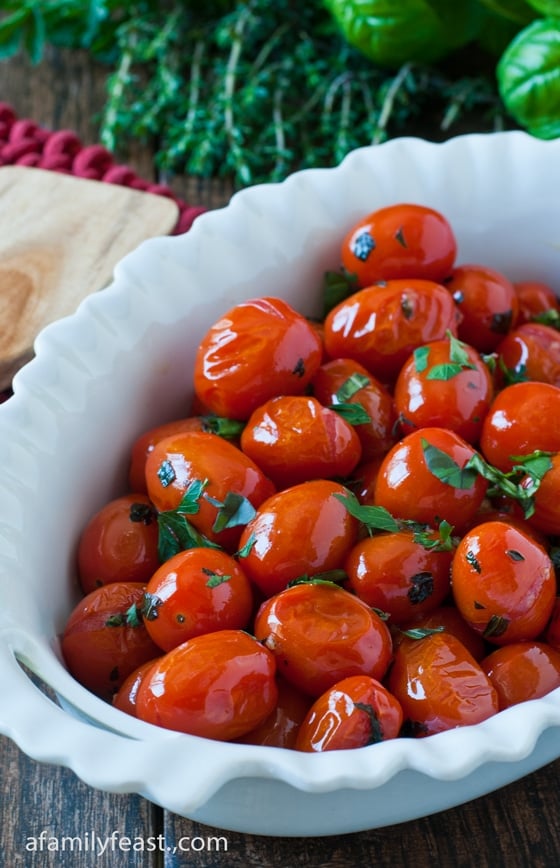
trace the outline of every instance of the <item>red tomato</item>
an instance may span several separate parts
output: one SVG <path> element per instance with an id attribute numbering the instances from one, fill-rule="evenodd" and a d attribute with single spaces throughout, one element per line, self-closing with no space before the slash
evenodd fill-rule
<path id="1" fill-rule="evenodd" d="M 442 605 L 427 614 L 418 616 L 403 626 L 403 630 L 414 628 L 419 629 L 435 629 L 442 627 L 447 632 L 452 634 L 464 645 L 475 660 L 480 661 L 486 655 L 486 644 L 482 636 L 470 627 L 454 605 Z"/>
<path id="2" fill-rule="evenodd" d="M 452 591 L 456 606 L 467 623 L 493 645 L 503 645 L 537 638 L 545 628 L 552 613 L 556 592 L 556 580 L 553 564 L 547 552 L 527 534 L 510 524 L 500 521 L 488 521 L 474 528 L 465 534 L 458 544 L 452 563 Z"/>
<path id="3" fill-rule="evenodd" d="M 294 749 L 299 728 L 307 713 L 311 703 L 310 697 L 298 690 L 295 686 L 278 676 L 277 678 L 278 700 L 275 708 L 262 724 L 235 741 L 247 744 L 253 744 Z"/>
<path id="4" fill-rule="evenodd" d="M 397 648 L 387 683 L 388 688 L 401 704 L 405 721 L 404 727 L 407 733 L 419 737 L 427 736 L 461 726 L 476 724 L 494 715 L 499 709 L 497 692 L 485 672 L 460 641 L 449 632 L 432 633 L 421 639 L 404 638 Z"/>
<path id="5" fill-rule="evenodd" d="M 419 347 L 403 365 L 396 382 L 394 396 L 401 431 L 405 434 L 419 428 L 434 426 L 444 427 L 454 431 L 470 443 L 476 443 L 480 435 L 484 418 L 490 406 L 493 395 L 493 381 L 487 366 L 477 351 L 454 338 L 448 338 Z"/>
<path id="6" fill-rule="evenodd" d="M 529 380 L 545 382 L 560 387 L 560 334 L 556 329 L 539 323 L 527 322 L 512 330 L 499 344 L 496 351 L 498 359 L 497 374 L 505 384 Z"/>
<path id="7" fill-rule="evenodd" d="M 99 510 L 87 523 L 80 536 L 77 554 L 78 576 L 82 590 L 86 594 L 98 587 L 114 582 L 146 582 L 159 566 L 157 514 L 148 497 L 143 494 L 130 494 L 112 500 Z"/>
<path id="8" fill-rule="evenodd" d="M 115 582 L 96 589 L 84 597 L 72 611 L 66 623 L 61 639 L 61 652 L 70 672 L 84 687 L 110 702 L 129 674 L 142 664 L 159 656 L 162 651 L 153 642 L 142 621 L 141 610 L 145 586 L 141 583 Z"/>
<path id="9" fill-rule="evenodd" d="M 120 688 L 114 695 L 112 702 L 113 706 L 130 715 L 136 717 L 136 702 L 138 689 L 142 681 L 155 663 L 159 658 L 154 660 L 150 660 L 140 666 L 127 676 Z"/>
<path id="10" fill-rule="evenodd" d="M 352 425 L 334 410 L 324 407 L 314 397 L 300 396 L 280 396 L 265 403 L 255 410 L 249 419 L 241 438 L 241 448 L 280 489 L 313 479 L 343 477 L 349 475 L 359 462 L 361 455 L 361 446 L 359 438 Z"/>
<path id="11" fill-rule="evenodd" d="M 481 662 L 481 666 L 492 682 L 498 694 L 501 710 L 525 701 L 540 698 L 560 686 L 560 652 L 556 651 L 544 642 L 531 641 L 515 643 L 501 647 L 492 652 Z"/>
<path id="12" fill-rule="evenodd" d="M 277 298 L 258 298 L 237 305 L 217 321 L 208 331 L 200 343 L 196 356 L 194 372 L 194 384 L 196 395 L 210 411 L 218 415 L 245 421 L 257 407 L 273 397 L 283 394 L 303 394 L 322 360 L 323 347 L 316 329 L 286 302 Z"/>
<path id="13" fill-rule="evenodd" d="M 413 432 L 405 437 L 390 450 L 381 464 L 375 487 L 375 504 L 384 507 L 396 518 L 411 520 L 434 527 L 444 519 L 458 531 L 468 525 L 481 505 L 487 489 L 487 483 L 479 474 L 466 472 L 465 467 L 475 453 L 473 447 L 449 429 L 429 427 Z"/>
<path id="14" fill-rule="evenodd" d="M 156 644 L 164 651 L 168 651 L 194 636 L 222 629 L 242 629 L 248 626 L 253 610 L 253 594 L 249 580 L 235 559 L 221 550 L 195 547 L 178 553 L 165 562 L 154 574 L 147 584 L 143 612 L 146 629 Z"/>
<path id="15" fill-rule="evenodd" d="M 240 562 L 244 571 L 259 590 L 267 596 L 278 593 L 291 581 L 306 575 L 311 576 L 342 568 L 345 556 L 358 537 L 358 524 L 338 497 L 347 495 L 348 491 L 338 482 L 326 480 L 316 480 L 286 489 L 264 502 L 257 510 L 256 516 L 245 527 L 239 541 L 239 550 L 243 553 Z"/>
<path id="16" fill-rule="evenodd" d="M 364 288 L 341 302 L 330 311 L 325 320 L 325 347 L 329 358 L 349 358 L 358 362 L 383 383 L 389 383 L 395 380 L 402 365 L 415 348 L 430 341 L 443 339 L 448 331 L 456 335 L 459 314 L 451 296 L 440 284 L 425 280 L 413 279 L 402 279 Z"/>
<path id="17" fill-rule="evenodd" d="M 347 485 L 354 493 L 361 504 L 368 505 L 373 504 L 375 487 L 380 468 L 384 459 L 384 455 L 377 456 L 377 458 L 358 466 L 347 481 Z"/>
<path id="18" fill-rule="evenodd" d="M 504 471 L 510 471 L 514 463 L 512 456 L 528 455 L 537 450 L 552 452 L 560 451 L 560 387 L 545 383 L 532 382 L 514 384 L 505 388 L 497 394 L 484 421 L 480 442 L 480 448 L 488 462 Z"/>
<path id="19" fill-rule="evenodd" d="M 277 700 L 275 656 L 251 636 L 241 630 L 221 630 L 195 637 L 181 644 L 161 657 L 139 687 L 136 705 L 138 718 L 153 724 L 197 736 L 226 741 L 236 739 L 254 729 L 272 713 Z"/>
<path id="20" fill-rule="evenodd" d="M 544 316 L 544 322 L 548 314 L 556 322 L 560 313 L 560 307 L 556 293 L 549 285 L 538 281 L 528 280 L 516 282 L 513 284 L 519 303 L 519 309 L 518 324 L 531 321 L 536 317 Z"/>
<path id="21" fill-rule="evenodd" d="M 342 243 L 341 254 L 342 264 L 346 271 L 357 276 L 359 286 L 364 287 L 380 280 L 399 278 L 420 278 L 439 282 L 449 275 L 454 263 L 457 251 L 457 244 L 452 228 L 444 216 L 436 210 L 417 204 L 402 203 L 378 209 L 358 221 L 347 234 Z"/>
<path id="22" fill-rule="evenodd" d="M 261 606 L 255 619 L 254 628 L 255 637 L 271 650 L 284 677 L 304 692 L 317 697 L 341 679 L 354 675 L 368 675 L 380 681 L 386 673 L 392 656 L 392 644 L 389 631 L 383 620 L 365 603 L 349 592 L 332 584 L 310 582 L 292 586 L 265 601 Z"/>
<path id="23" fill-rule="evenodd" d="M 392 624 L 402 625 L 419 613 L 427 613 L 441 604 L 450 591 L 450 568 L 453 552 L 427 548 L 418 541 L 412 531 L 404 530 L 396 533 L 381 533 L 365 538 L 353 547 L 345 561 L 345 570 L 348 576 L 348 588 L 369 605 L 390 615 Z M 430 541 L 435 541 L 435 535 L 430 533 Z"/>
<path id="24" fill-rule="evenodd" d="M 553 649 L 560 652 L 560 597 L 557 596 L 555 600 L 550 620 L 545 633 L 545 640 Z"/>
<path id="25" fill-rule="evenodd" d="M 530 530 L 536 529 L 539 533 L 555 536 L 560 535 L 560 453 L 549 457 L 550 467 L 543 476 L 537 489 L 532 498 L 533 502 L 534 512 L 527 520 Z M 521 487 L 533 489 L 533 481 L 529 475 L 520 482 Z"/>
<path id="26" fill-rule="evenodd" d="M 191 431 L 200 431 L 217 434 L 235 442 L 240 434 L 243 426 L 239 422 L 206 415 L 197 415 L 165 423 L 150 429 L 137 438 L 132 447 L 128 478 L 129 490 L 136 492 L 146 492 L 147 488 L 145 476 L 145 467 L 147 458 L 156 444 L 166 437 Z"/>
<path id="27" fill-rule="evenodd" d="M 459 338 L 480 352 L 489 353 L 496 349 L 501 340 L 516 324 L 519 307 L 519 302 L 512 283 L 506 276 L 495 270 L 478 264 L 467 264 L 455 268 L 445 283 L 452 295 L 462 315 L 458 329 Z"/>
<path id="28" fill-rule="evenodd" d="M 199 432 L 189 432 L 166 438 L 155 445 L 146 462 L 146 479 L 150 498 L 159 511 L 176 510 L 190 486 L 196 483 L 207 483 L 197 502 L 197 510 L 188 514 L 188 521 L 199 531 L 211 540 L 220 544 L 229 551 L 234 551 L 241 532 L 241 526 L 230 526 L 216 530 L 215 523 L 223 514 L 223 506 L 230 495 L 238 495 L 248 500 L 255 509 L 275 491 L 275 487 L 251 459 L 233 444 L 216 435 Z"/>
<path id="29" fill-rule="evenodd" d="M 355 429 L 362 446 L 362 461 L 368 461 L 386 452 L 394 443 L 396 438 L 395 431 L 396 415 L 391 393 L 360 364 L 350 359 L 340 358 L 324 363 L 318 370 L 312 382 L 313 394 L 324 406 L 346 404 L 359 405 L 369 417 L 369 422 L 357 424 Z"/>
<path id="30" fill-rule="evenodd" d="M 362 747 L 398 737 L 402 723 L 403 715 L 401 705 L 380 682 L 366 675 L 344 678 L 316 699 L 299 729 L 295 747 L 299 751 L 318 752 Z"/>

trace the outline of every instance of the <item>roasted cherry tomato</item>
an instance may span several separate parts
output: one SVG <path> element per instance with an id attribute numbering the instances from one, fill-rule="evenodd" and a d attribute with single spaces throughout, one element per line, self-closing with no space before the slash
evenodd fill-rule
<path id="1" fill-rule="evenodd" d="M 280 489 L 313 479 L 347 477 L 357 465 L 361 457 L 362 448 L 358 435 L 352 425 L 334 410 L 324 406 L 315 398 L 310 396 L 280 396 L 264 403 L 251 414 L 241 437 L 241 448 Z"/>
<path id="2" fill-rule="evenodd" d="M 236 739 L 254 729 L 271 714 L 276 704 L 278 694 L 275 677 L 276 670 L 275 659 L 271 652 L 247 633 L 239 630 L 222 630 L 195 637 L 181 644 L 161 657 L 140 684 L 136 701 L 137 717 L 152 724 L 198 736 L 225 741 Z"/>
<path id="3" fill-rule="evenodd" d="M 419 738 L 461 726 L 479 723 L 494 715 L 499 709 L 497 692 L 485 672 L 461 642 L 450 633 L 444 631 L 434 633 L 419 639 L 405 637 L 397 647 L 387 682 L 388 688 L 401 704 L 405 721 L 403 729 L 408 734 Z"/>
<path id="4" fill-rule="evenodd" d="M 77 557 L 78 575 L 82 590 L 86 594 L 98 587 L 113 582 L 146 582 L 159 566 L 157 512 L 147 496 L 141 493 L 122 496 L 111 501 L 103 507 L 88 521 L 79 538 Z"/>
<path id="5" fill-rule="evenodd" d="M 557 329 L 536 322 L 527 322 L 515 328 L 501 341 L 496 350 L 498 359 L 497 375 L 505 385 L 527 380 L 540 381 L 560 386 L 560 334 Z"/>
<path id="6" fill-rule="evenodd" d="M 478 264 L 467 264 L 456 267 L 445 282 L 455 301 L 462 316 L 458 329 L 458 336 L 465 342 L 480 352 L 489 353 L 496 349 L 501 340 L 516 324 L 519 307 L 519 302 L 512 283 L 506 276 L 495 270 Z"/>
<path id="7" fill-rule="evenodd" d="M 242 743 L 294 749 L 299 728 L 307 713 L 312 701 L 310 697 L 281 677 L 277 675 L 278 699 L 275 708 L 262 724 L 235 741 Z"/>
<path id="8" fill-rule="evenodd" d="M 192 431 L 200 431 L 216 434 L 237 443 L 244 424 L 236 421 L 208 415 L 198 415 L 172 421 L 152 428 L 145 432 L 136 439 L 132 447 L 128 478 L 129 489 L 135 492 L 146 492 L 145 466 L 148 455 L 152 452 L 156 443 L 169 436 Z"/>
<path id="9" fill-rule="evenodd" d="M 528 280 L 515 282 L 513 284 L 518 300 L 519 305 L 518 324 L 538 320 L 552 325 L 560 321 L 560 307 L 557 294 L 549 285 L 539 281 Z"/>
<path id="10" fill-rule="evenodd" d="M 353 294 L 333 308 L 325 318 L 325 347 L 329 358 L 350 358 L 360 363 L 382 383 L 392 383 L 396 378 L 402 365 L 415 348 L 433 340 L 443 339 L 448 331 L 456 335 L 459 315 L 451 295 L 440 284 L 425 280 L 411 279 L 387 280 L 384 284 L 367 287 Z"/>
<path id="11" fill-rule="evenodd" d="M 194 386 L 196 394 L 211 412 L 223 417 L 246 420 L 258 406 L 273 397 L 284 394 L 303 394 L 322 360 L 323 347 L 316 329 L 286 302 L 278 298 L 259 298 L 238 304 L 212 325 L 200 343 L 195 359 Z"/>
<path id="12" fill-rule="evenodd" d="M 359 527 L 357 520 L 351 516 L 341 499 L 349 494 L 341 483 L 328 480 L 315 480 L 286 489 L 267 500 L 257 510 L 255 517 L 246 525 L 239 540 L 240 564 L 254 585 L 266 596 L 278 593 L 291 581 L 304 576 L 311 576 L 341 569 L 347 552 L 357 539 Z"/>
<path id="13" fill-rule="evenodd" d="M 413 432 L 405 437 L 390 450 L 381 464 L 375 487 L 375 504 L 386 508 L 394 517 L 418 522 L 436 528 L 443 519 L 453 526 L 458 532 L 469 524 L 481 505 L 487 489 L 487 482 L 476 472 L 471 473 L 466 466 L 476 453 L 473 447 L 454 432 L 444 428 L 430 427 Z"/>
<path id="14" fill-rule="evenodd" d="M 129 675 L 127 677 L 117 692 L 114 694 L 112 702 L 113 706 L 130 715 L 136 718 L 136 702 L 138 689 L 142 681 L 155 663 L 159 658 L 154 660 L 150 660 L 142 664 Z"/>
<path id="15" fill-rule="evenodd" d="M 340 680 L 353 675 L 369 675 L 381 681 L 386 673 L 392 654 L 392 641 L 386 624 L 367 604 L 346 590 L 330 583 L 316 583 L 312 581 L 292 586 L 265 601 L 255 617 L 254 634 L 275 655 L 279 670 L 286 679 L 311 696 L 318 696 Z"/>
<path id="16" fill-rule="evenodd" d="M 541 478 L 537 489 L 532 496 L 533 511 L 527 520 L 531 533 L 536 530 L 542 534 L 554 536 L 560 535 L 560 453 L 545 457 L 549 467 Z M 523 489 L 533 491 L 534 483 L 532 476 L 528 475 L 521 480 L 520 484 Z"/>
<path id="17" fill-rule="evenodd" d="M 142 619 L 141 610 L 145 586 L 141 583 L 115 582 L 96 589 L 84 597 L 72 611 L 66 623 L 61 640 L 61 650 L 69 671 L 81 684 L 105 700 L 110 701 L 130 673 L 143 663 L 159 656 L 161 651 L 148 634 Z"/>
<path id="18" fill-rule="evenodd" d="M 492 652 L 481 662 L 481 666 L 492 682 L 498 694 L 501 710 L 525 701 L 540 698 L 560 686 L 560 653 L 543 642 L 531 641 L 515 643 L 501 647 Z"/>
<path id="19" fill-rule="evenodd" d="M 560 387 L 546 383 L 534 382 L 525 382 L 511 385 L 497 393 L 484 420 L 480 441 L 480 448 L 488 462 L 503 471 L 509 471 L 516 462 L 515 457 L 526 456 L 537 450 L 548 452 L 560 452 Z"/>
<path id="20" fill-rule="evenodd" d="M 488 368 L 476 350 L 453 337 L 418 347 L 403 365 L 396 382 L 394 396 L 401 431 L 406 434 L 418 428 L 440 426 L 453 430 L 471 444 L 477 443 L 485 416 L 493 399 L 493 380 Z"/>
<path id="21" fill-rule="evenodd" d="M 454 263 L 457 251 L 457 243 L 452 229 L 446 218 L 439 211 L 417 204 L 402 203 L 382 208 L 370 213 L 355 224 L 347 234 L 342 243 L 341 254 L 342 265 L 347 272 L 355 275 L 359 286 L 364 287 L 380 280 L 399 278 L 420 278 L 439 282 L 449 275 Z"/>
<path id="22" fill-rule="evenodd" d="M 486 653 L 487 646 L 482 636 L 468 625 L 454 604 L 442 605 L 425 615 L 417 616 L 402 627 L 403 631 L 414 629 L 435 630 L 440 628 L 453 635 L 465 646 L 474 659 L 478 661 L 482 660 Z M 398 631 L 393 636 L 394 642 L 398 641 Z M 404 631 L 401 636 L 405 635 Z"/>
<path id="23" fill-rule="evenodd" d="M 440 605 L 449 593 L 452 550 L 438 550 L 436 533 L 423 534 L 421 541 L 412 531 L 404 530 L 392 533 L 380 533 L 366 538 L 355 545 L 346 559 L 344 567 L 348 577 L 348 587 L 369 605 L 390 615 L 392 623 L 401 625 L 420 613 L 427 613 Z"/>
<path id="24" fill-rule="evenodd" d="M 168 651 L 194 636 L 222 629 L 243 629 L 248 626 L 253 610 L 253 593 L 249 580 L 235 559 L 224 551 L 206 547 L 195 547 L 178 553 L 165 562 L 154 574 L 147 584 L 142 611 L 146 628 L 155 643 L 164 651 Z"/>
<path id="25" fill-rule="evenodd" d="M 325 406 L 356 405 L 364 410 L 368 420 L 357 424 L 355 429 L 362 446 L 362 461 L 368 461 L 386 452 L 394 443 L 396 439 L 395 429 L 396 417 L 392 394 L 359 363 L 353 360 L 340 358 L 326 362 L 318 370 L 312 382 L 313 395 Z"/>
<path id="26" fill-rule="evenodd" d="M 295 746 L 298 751 L 319 752 L 361 747 L 398 737 L 404 716 L 400 704 L 379 681 L 366 675 L 358 675 L 341 680 L 316 699 L 299 729 Z"/>
<path id="27" fill-rule="evenodd" d="M 456 606 L 467 623 L 493 645 L 501 645 L 538 638 L 545 628 L 552 613 L 556 592 L 556 581 L 554 567 L 548 554 L 532 537 L 510 524 L 502 521 L 489 521 L 477 526 L 465 534 L 459 542 L 452 561 L 452 591 Z"/>
<path id="28" fill-rule="evenodd" d="M 251 459 L 233 444 L 214 434 L 198 432 L 188 432 L 166 438 L 155 445 L 146 462 L 146 479 L 150 499 L 160 512 L 176 510 L 186 495 L 193 490 L 192 486 L 203 486 L 188 514 L 183 516 L 202 534 L 230 551 L 234 551 L 241 531 L 241 525 L 232 525 L 232 517 L 228 515 L 232 497 L 246 499 L 255 508 L 275 492 L 275 487 Z"/>

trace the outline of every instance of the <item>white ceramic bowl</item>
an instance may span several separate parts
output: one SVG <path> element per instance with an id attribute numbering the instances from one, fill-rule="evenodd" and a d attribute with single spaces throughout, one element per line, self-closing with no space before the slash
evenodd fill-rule
<path id="1" fill-rule="evenodd" d="M 93 511 L 124 490 L 129 447 L 136 435 L 156 423 L 184 415 L 191 389 L 191 371 L 197 340 L 216 317 L 237 301 L 263 294 L 282 295 L 306 314 L 318 312 L 323 271 L 338 266 L 338 245 L 343 234 L 355 220 L 377 207 L 406 200 L 439 208 L 451 222 L 459 239 L 459 261 L 479 261 L 504 271 L 513 279 L 534 278 L 560 286 L 560 141 L 542 142 L 520 132 L 458 137 L 441 145 L 405 138 L 352 153 L 337 169 L 301 171 L 280 185 L 264 185 L 237 194 L 227 208 L 201 216 L 187 235 L 147 241 L 118 265 L 111 287 L 87 299 L 75 314 L 47 328 L 36 341 L 36 358 L 15 377 L 15 396 L 0 408 L 0 681 L 5 699 L 0 708 L 0 729 L 31 757 L 68 766 L 89 785 L 115 792 L 136 792 L 179 814 L 222 828 L 257 834 L 309 836 L 345 833 L 398 823 L 459 804 L 513 781 L 560 756 L 560 690 L 502 713 L 481 724 L 418 740 L 399 739 L 357 750 L 313 754 L 209 741 L 152 727 L 115 710 L 78 685 L 62 665 L 57 638 L 76 599 L 73 559 L 78 533 Z M 18 663 L 23 662 L 61 697 L 61 707 L 38 689 Z"/>

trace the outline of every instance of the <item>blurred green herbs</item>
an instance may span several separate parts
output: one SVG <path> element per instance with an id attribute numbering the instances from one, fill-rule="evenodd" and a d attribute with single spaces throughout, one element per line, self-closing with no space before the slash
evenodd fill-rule
<path id="1" fill-rule="evenodd" d="M 264 181 L 277 181 L 299 168 L 336 165 L 351 149 L 399 135 L 421 135 L 442 140 L 457 131 L 473 112 L 481 129 L 501 128 L 504 113 L 493 76 L 463 71 L 460 61 L 455 71 L 409 63 L 394 71 L 378 68 L 345 41 L 320 0 L 303 3 L 292 0 L 251 0 L 245 3 L 222 0 L 138 0 L 134 2 L 98 0 L 3 0 L 0 9 L 0 59 L 23 51 L 36 64 L 42 59 L 46 46 L 87 50 L 95 59 L 108 65 L 106 102 L 100 122 L 101 141 L 114 152 L 123 151 L 131 137 L 152 147 L 162 174 L 229 178 L 236 187 Z"/>

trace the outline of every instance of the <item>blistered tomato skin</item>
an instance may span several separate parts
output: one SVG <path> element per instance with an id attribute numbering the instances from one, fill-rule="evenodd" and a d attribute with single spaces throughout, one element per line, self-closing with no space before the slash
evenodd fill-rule
<path id="1" fill-rule="evenodd" d="M 330 358 L 346 357 L 357 361 L 367 369 L 382 383 L 393 383 L 402 365 L 415 348 L 430 341 L 443 339 L 448 331 L 456 336 L 459 314 L 450 293 L 441 285 L 431 281 L 415 279 L 389 280 L 382 284 L 367 287 L 355 293 L 332 309 L 325 319 L 325 349 Z"/>
<path id="2" fill-rule="evenodd" d="M 400 704 L 379 681 L 368 676 L 354 676 L 343 680 L 336 684 L 314 702 L 299 729 L 295 746 L 297 750 L 308 752 L 320 752 L 361 747 L 398 737 L 402 723 L 403 716 Z"/>
<path id="3" fill-rule="evenodd" d="M 270 400 L 255 410 L 249 419 L 241 437 L 241 448 L 280 489 L 314 479 L 339 477 L 344 478 L 352 472 L 360 460 L 362 451 L 360 440 L 353 426 L 334 410 L 324 406 L 311 396 L 281 396 Z"/>
<path id="4" fill-rule="evenodd" d="M 382 208 L 369 214 L 354 225 L 344 238 L 341 250 L 342 265 L 348 272 L 357 276 L 359 286 L 364 287 L 380 280 L 400 278 L 420 278 L 439 282 L 448 276 L 453 266 L 457 251 L 457 244 L 451 225 L 440 212 L 420 205 L 403 203 Z"/>
<path id="5" fill-rule="evenodd" d="M 344 678 L 354 675 L 368 675 L 380 681 L 385 675 L 392 657 L 392 641 L 386 624 L 368 605 L 349 592 L 335 585 L 315 584 L 311 582 L 295 585 L 266 600 L 261 606 L 255 619 L 254 634 L 275 655 L 279 672 L 302 691 L 316 697 Z"/>
<path id="6" fill-rule="evenodd" d="M 276 668 L 274 656 L 250 635 L 239 630 L 222 630 L 195 637 L 182 644 L 159 659 L 139 687 L 136 704 L 137 718 L 165 728 L 212 739 L 228 741 L 242 736 L 263 722 L 274 709 L 278 695 L 275 678 Z"/>
<path id="7" fill-rule="evenodd" d="M 375 484 L 374 504 L 385 507 L 394 517 L 419 522 L 436 528 L 442 519 L 452 525 L 457 533 L 471 522 L 483 501 L 487 488 L 487 483 L 480 474 L 464 475 L 464 468 L 475 453 L 474 448 L 454 432 L 444 428 L 427 427 L 413 432 L 405 437 L 391 449 L 382 462 Z M 456 472 L 443 478 L 437 475 L 441 456 L 446 460 L 451 459 L 456 468 Z"/>
<path id="8" fill-rule="evenodd" d="M 503 521 L 489 521 L 478 525 L 462 537 L 454 554 L 451 571 L 452 590 L 455 604 L 464 619 L 491 644 L 500 645 L 535 639 L 545 630 L 553 610 L 557 588 L 554 567 L 548 554 L 535 540 L 518 528 Z"/>
<path id="9" fill-rule="evenodd" d="M 164 651 L 168 651 L 194 636 L 222 629 L 243 629 L 247 627 L 253 610 L 253 593 L 249 580 L 235 559 L 221 550 L 195 547 L 178 553 L 162 564 L 147 583 L 143 611 L 144 622 L 147 630 L 155 643 Z"/>
<path id="10" fill-rule="evenodd" d="M 430 343 L 418 349 L 404 364 L 397 379 L 394 393 L 400 428 L 403 434 L 422 427 L 439 426 L 451 429 L 472 444 L 476 444 L 480 436 L 483 422 L 493 397 L 493 383 L 491 374 L 478 352 L 464 343 L 446 339 Z"/>
<path id="11" fill-rule="evenodd" d="M 164 511 L 176 509 L 190 485 L 196 482 L 207 484 L 198 500 L 198 509 L 188 516 L 189 521 L 203 534 L 229 551 L 235 550 L 241 529 L 235 526 L 214 532 L 213 527 L 220 509 L 217 503 L 224 503 L 228 493 L 238 494 L 248 499 L 255 508 L 275 492 L 275 487 L 254 462 L 233 444 L 214 434 L 198 432 L 187 432 L 163 439 L 155 445 L 146 462 L 146 479 L 150 499 L 159 511 Z"/>
<path id="12" fill-rule="evenodd" d="M 404 638 L 396 650 L 395 657 L 388 679 L 388 688 L 401 704 L 405 721 L 404 730 L 417 737 L 424 737 L 461 726 L 477 724 L 496 714 L 499 709 L 498 695 L 492 683 L 481 667 L 457 638 L 449 633 L 443 632 L 432 634 L 421 639 Z"/>
<path id="13" fill-rule="evenodd" d="M 213 414 L 245 421 L 257 407 L 275 396 L 285 394 L 292 395 L 303 394 L 322 360 L 323 350 L 321 339 L 316 329 L 286 302 L 280 299 L 265 297 L 244 302 L 233 308 L 210 328 L 199 345 L 195 361 L 194 384 L 197 397 Z"/>
<path id="14" fill-rule="evenodd" d="M 515 643 L 496 649 L 481 662 L 481 666 L 492 682 L 499 696 L 500 710 L 507 708 L 522 702 L 540 698 L 560 686 L 560 653 L 544 642 L 532 641 Z"/>
<path id="15" fill-rule="evenodd" d="M 455 268 L 450 276 L 445 282 L 461 313 L 461 319 L 458 329 L 458 336 L 465 342 L 480 352 L 487 353 L 494 351 L 502 339 L 516 324 L 519 308 L 519 302 L 512 283 L 506 276 L 496 270 L 477 264 L 466 264 Z"/>
<path id="16" fill-rule="evenodd" d="M 523 382 L 507 386 L 496 395 L 485 418 L 480 440 L 481 451 L 488 462 L 504 471 L 510 471 L 514 463 L 511 456 L 527 455 L 537 450 L 556 452 L 560 451 L 560 387 L 546 383 L 534 382 Z"/>
<path id="17" fill-rule="evenodd" d="M 347 553 L 357 539 L 359 525 L 338 497 L 348 495 L 348 490 L 338 482 L 327 480 L 315 480 L 283 490 L 264 502 L 257 510 L 256 516 L 246 525 L 239 541 L 239 550 L 244 552 L 239 564 L 252 582 L 266 597 L 278 593 L 290 582 L 305 575 L 312 576 L 328 571 L 342 568 Z"/>

